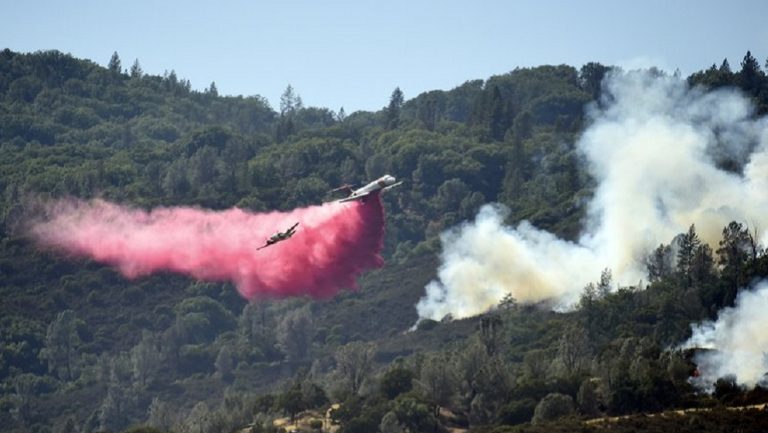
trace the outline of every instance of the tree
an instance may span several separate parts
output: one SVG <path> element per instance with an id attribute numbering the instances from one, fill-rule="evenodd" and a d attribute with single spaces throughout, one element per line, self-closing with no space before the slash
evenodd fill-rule
<path id="1" fill-rule="evenodd" d="M 151 332 L 144 330 L 142 333 L 142 338 L 137 345 L 133 347 L 130 354 L 134 381 L 143 387 L 149 381 L 154 379 L 161 366 L 162 358 L 158 340 Z"/>
<path id="2" fill-rule="evenodd" d="M 280 101 L 280 115 L 283 116 L 293 115 L 295 112 L 303 107 L 303 103 L 300 96 L 294 92 L 293 87 L 289 84 L 281 96 Z"/>
<path id="3" fill-rule="evenodd" d="M 112 73 L 116 75 L 118 75 L 122 73 L 121 62 L 118 53 L 115 51 L 111 57 L 109 62 L 108 65 L 108 70 Z"/>
<path id="4" fill-rule="evenodd" d="M 189 160 L 188 166 L 190 183 L 194 191 L 199 191 L 205 186 L 212 184 L 217 174 L 217 165 L 218 157 L 215 149 L 206 145 L 196 151 Z"/>
<path id="5" fill-rule="evenodd" d="M 579 388 L 577 395 L 577 400 L 578 406 L 582 414 L 589 416 L 596 416 L 599 412 L 599 405 L 596 380 L 592 378 L 587 378 L 582 383 Z"/>
<path id="6" fill-rule="evenodd" d="M 712 248 L 708 245 L 703 243 L 698 246 L 694 252 L 693 259 L 691 266 L 691 281 L 696 284 L 701 284 L 710 280 L 712 276 L 714 262 Z"/>
<path id="7" fill-rule="evenodd" d="M 437 421 L 434 415 L 430 410 L 428 406 L 412 396 L 406 394 L 395 400 L 395 404 L 392 410 L 395 414 L 397 419 L 404 428 L 405 432 L 423 432 L 434 431 L 437 427 Z M 369 432 L 373 430 L 366 430 Z"/>
<path id="8" fill-rule="evenodd" d="M 12 382 L 15 393 L 13 395 L 15 402 L 17 416 L 21 422 L 26 422 L 32 414 L 32 401 L 36 394 L 35 389 L 35 385 L 37 381 L 37 377 L 33 374 L 25 373 L 14 377 Z"/>
<path id="9" fill-rule="evenodd" d="M 437 195 L 434 200 L 436 205 L 441 213 L 451 212 L 460 207 L 461 202 L 470 194 L 471 190 L 462 180 L 455 178 L 444 181 L 437 191 Z"/>
<path id="10" fill-rule="evenodd" d="M 606 268 L 601 273 L 600 279 L 598 284 L 596 288 L 598 298 L 604 298 L 611 292 L 612 284 L 612 273 L 610 269 Z"/>
<path id="11" fill-rule="evenodd" d="M 761 88 L 764 75 L 757 60 L 752 56 L 750 51 L 747 51 L 741 63 L 741 69 L 739 73 L 739 84 L 742 89 L 754 96 L 757 96 Z"/>
<path id="12" fill-rule="evenodd" d="M 574 413 L 574 403 L 571 396 L 558 393 L 550 393 L 542 399 L 536 407 L 531 422 L 535 425 L 543 422 L 552 421 L 562 417 L 570 415 Z"/>
<path id="13" fill-rule="evenodd" d="M 504 101 L 502 97 L 501 92 L 498 86 L 493 86 L 491 97 L 489 127 L 493 140 L 498 141 L 502 141 L 507 128 Z"/>
<path id="14" fill-rule="evenodd" d="M 390 130 L 396 129 L 400 123 L 400 114 L 402 106 L 404 102 L 404 97 L 402 92 L 398 86 L 393 92 L 390 98 L 390 101 L 385 113 L 386 117 L 386 128 Z"/>
<path id="15" fill-rule="evenodd" d="M 147 424 L 160 430 L 165 432 L 170 431 L 176 421 L 175 413 L 168 403 L 161 401 L 158 397 L 154 397 L 147 411 L 148 418 L 147 420 Z"/>
<path id="16" fill-rule="evenodd" d="M 130 77 L 135 79 L 138 78 L 142 78 L 144 74 L 138 59 L 135 59 L 135 60 L 130 70 Z"/>
<path id="17" fill-rule="evenodd" d="M 40 351 L 40 358 L 48 361 L 48 370 L 62 380 L 71 380 L 76 378 L 79 355 L 78 347 L 80 343 L 80 339 L 77 330 L 77 320 L 73 310 L 65 310 L 57 315 L 57 317 L 48 326 L 45 339 L 45 347 Z"/>
<path id="18" fill-rule="evenodd" d="M 181 431 L 185 433 L 203 433 L 208 431 L 208 427 L 211 419 L 212 413 L 208 406 L 205 402 L 200 401 L 192 408 L 182 426 Z"/>
<path id="19" fill-rule="evenodd" d="M 652 282 L 660 281 L 670 275 L 672 270 L 671 255 L 671 246 L 669 245 L 660 244 L 645 260 L 645 263 L 648 274 L 649 281 Z"/>
<path id="20" fill-rule="evenodd" d="M 234 358 L 231 350 L 228 345 L 224 345 L 219 351 L 215 361 L 215 366 L 217 374 L 225 381 L 231 381 L 233 377 L 234 362 Z"/>
<path id="21" fill-rule="evenodd" d="M 724 58 L 718 70 L 723 73 L 731 74 L 732 72 L 731 68 L 727 59 L 728 58 Z"/>
<path id="22" fill-rule="evenodd" d="M 678 237 L 677 270 L 688 288 L 690 286 L 693 280 L 692 272 L 695 252 L 699 247 L 701 243 L 695 230 L 695 226 L 692 224 L 687 232 Z"/>
<path id="23" fill-rule="evenodd" d="M 400 424 L 397 416 L 398 415 L 391 411 L 385 414 L 382 418 L 381 422 L 379 426 L 379 430 L 383 433 L 404 433 L 404 427 Z"/>
<path id="24" fill-rule="evenodd" d="M 219 95 L 217 88 L 217 87 L 214 81 L 213 80 L 207 89 L 206 89 L 205 93 L 213 97 L 218 97 Z"/>
<path id="25" fill-rule="evenodd" d="M 419 99 L 418 112 L 418 117 L 421 121 L 426 129 L 430 131 L 434 131 L 437 119 L 437 103 L 436 94 L 430 93 Z"/>
<path id="26" fill-rule="evenodd" d="M 277 326 L 277 341 L 280 348 L 285 354 L 289 361 L 301 361 L 308 355 L 313 337 L 313 327 L 311 313 L 308 307 L 298 308 L 287 313 Z"/>
<path id="27" fill-rule="evenodd" d="M 591 95 L 592 99 L 597 100 L 600 95 L 602 82 L 605 76 L 610 69 L 610 68 L 596 62 L 589 62 L 581 67 L 579 74 L 579 82 L 581 89 Z"/>
<path id="28" fill-rule="evenodd" d="M 99 422 L 101 431 L 118 431 L 123 429 L 128 423 L 127 412 L 127 399 L 123 393 L 115 387 L 110 387 L 99 409 Z"/>
<path id="29" fill-rule="evenodd" d="M 483 344 L 486 350 L 487 356 L 492 356 L 497 353 L 498 346 L 500 341 L 501 333 L 501 329 L 503 326 L 503 320 L 498 315 L 491 315 L 481 319 L 480 334 L 480 340 Z"/>
<path id="30" fill-rule="evenodd" d="M 718 259 L 718 265 L 720 266 L 722 279 L 728 283 L 725 305 L 731 305 L 735 298 L 736 290 L 747 282 L 745 272 L 746 263 L 752 257 L 756 257 L 757 253 L 757 248 L 754 239 L 747 228 L 740 223 L 733 221 L 722 230 L 722 239 L 719 243 L 719 247 L 716 252 Z"/>
<path id="31" fill-rule="evenodd" d="M 394 367 L 389 369 L 382 377 L 380 381 L 380 389 L 382 393 L 387 399 L 391 400 L 395 398 L 399 395 L 407 392 L 411 390 L 414 377 L 414 373 L 401 365 L 397 365 Z"/>
<path id="32" fill-rule="evenodd" d="M 585 329 L 578 326 L 572 326 L 567 328 L 559 340 L 558 345 L 557 360 L 563 371 L 565 377 L 570 377 L 581 374 L 588 368 L 592 353 L 591 346 L 588 335 Z"/>
<path id="33" fill-rule="evenodd" d="M 452 363 L 447 358 L 444 354 L 432 354 L 426 358 L 422 366 L 421 373 L 417 382 L 426 399 L 430 402 L 433 408 L 433 416 L 438 417 L 440 407 L 446 407 L 451 404 L 456 391 L 455 385 L 456 381 L 456 374 L 452 367 Z"/>
<path id="34" fill-rule="evenodd" d="M 346 389 L 350 395 L 357 395 L 372 369 L 375 352 L 375 346 L 369 343 L 355 341 L 339 348 L 335 354 L 336 366 L 336 372 L 346 385 Z"/>
<path id="35" fill-rule="evenodd" d="M 288 414 L 292 423 L 295 419 L 296 414 L 306 409 L 306 407 L 301 390 L 298 386 L 294 386 L 278 396 L 276 404 L 285 414 Z"/>

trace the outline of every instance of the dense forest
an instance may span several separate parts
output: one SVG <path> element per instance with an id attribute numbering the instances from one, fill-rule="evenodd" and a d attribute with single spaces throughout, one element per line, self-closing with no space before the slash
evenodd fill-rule
<path id="1" fill-rule="evenodd" d="M 465 429 L 475 432 L 602 430 L 599 425 L 583 425 L 583 419 L 696 407 L 720 409 L 670 419 L 631 417 L 618 421 L 614 429 L 631 431 L 639 425 L 663 431 L 697 428 L 722 431 L 733 421 L 765 426 L 767 417 L 758 411 L 732 412 L 721 407 L 768 401 L 768 393 L 762 387 L 742 388 L 731 376 L 719 379 L 712 394 L 698 392 L 688 380 L 696 371 L 691 352 L 671 349 L 691 336 L 690 324 L 715 317 L 721 308 L 733 305 L 739 290 L 754 279 L 768 276 L 768 256 L 747 227 L 736 221 L 725 227 L 718 248 L 711 248 L 698 238 L 695 227 L 662 245 L 647 258 L 648 286 L 617 287 L 608 268 L 585 288 L 576 310 L 560 311 L 507 298 L 487 314 L 460 320 L 423 320 L 409 333 L 418 316 L 414 306 L 436 273 L 441 231 L 473 218 L 482 204 L 493 201 L 509 207 L 508 224 L 525 220 L 569 240 L 577 237 L 595 184 L 574 144 L 585 126 L 585 107 L 600 103 L 603 77 L 619 69 L 597 63 L 520 68 L 445 91 L 430 91 L 407 100 L 399 88 L 382 97 L 381 111 L 345 113 L 304 105 L 297 90 L 288 85 L 276 110 L 263 97 L 220 96 L 213 82 L 201 93 L 173 71 L 160 76 L 145 75 L 138 60 L 126 69 L 116 52 L 106 67 L 56 51 L 21 53 L 0 51 L 0 423 L 7 432 L 63 433 L 109 431 L 229 432 L 248 427 L 252 432 L 279 431 L 273 420 L 315 417 L 301 429 L 343 432 L 414 432 Z M 235 206 L 252 211 L 286 210 L 321 202 L 335 186 L 375 179 L 386 172 L 406 181 L 396 193 L 382 196 L 386 210 L 385 268 L 364 274 L 360 288 L 326 300 L 296 299 L 244 301 L 230 283 L 205 283 L 166 273 L 129 281 L 108 266 L 41 251 L 24 235 L 26 219 L 41 200 L 64 197 L 101 198 L 141 208 L 184 205 L 223 210 Z M 753 100 L 757 117 L 768 113 L 768 77 L 749 51 L 734 71 L 726 61 L 686 77 L 690 86 L 737 88 Z"/>

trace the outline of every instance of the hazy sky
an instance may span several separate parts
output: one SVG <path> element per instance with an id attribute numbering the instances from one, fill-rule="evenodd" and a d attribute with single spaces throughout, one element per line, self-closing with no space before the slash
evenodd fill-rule
<path id="1" fill-rule="evenodd" d="M 115 50 L 127 69 L 137 58 L 146 74 L 160 75 L 173 69 L 200 91 L 214 81 L 221 94 L 267 97 L 274 109 L 279 107 L 279 97 L 290 83 L 308 106 L 327 107 L 336 111 L 376 110 L 386 105 L 394 88 L 400 86 L 407 100 L 426 90 L 449 89 L 472 79 L 484 79 L 521 67 L 563 63 L 579 67 L 589 61 L 632 67 L 655 65 L 672 72 L 677 67 L 686 75 L 727 59 L 735 70 L 749 49 L 764 67 L 768 51 L 768 1 L 660 0 L 629 1 L 467 0 L 420 1 L 386 0 L 292 0 L 152 1 L 70 0 L 64 1 L 0 0 L 0 46 L 23 52 L 54 49 L 106 65 Z"/>

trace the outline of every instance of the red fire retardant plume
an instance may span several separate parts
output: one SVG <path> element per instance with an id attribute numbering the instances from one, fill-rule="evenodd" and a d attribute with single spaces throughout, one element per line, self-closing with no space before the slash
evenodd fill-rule
<path id="1" fill-rule="evenodd" d="M 282 297 L 308 295 L 318 298 L 328 298 L 342 289 L 357 288 L 356 278 L 367 269 L 380 267 L 383 263 L 380 253 L 383 244 L 384 214 L 380 199 L 376 194 L 364 202 L 330 203 L 285 212 L 253 213 L 236 208 L 223 211 L 212 211 L 194 208 L 160 208 L 148 212 L 98 200 L 91 201 L 63 200 L 49 204 L 45 217 L 31 227 L 31 233 L 40 245 L 112 265 L 129 279 L 161 271 L 171 271 L 210 281 L 232 281 L 244 298 L 265 297 Z M 274 232 L 286 230 L 296 222 L 300 222 L 293 237 L 257 251 Z"/>

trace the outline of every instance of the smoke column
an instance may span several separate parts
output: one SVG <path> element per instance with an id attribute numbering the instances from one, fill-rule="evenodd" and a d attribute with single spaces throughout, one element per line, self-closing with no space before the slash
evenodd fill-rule
<path id="1" fill-rule="evenodd" d="M 591 107 L 588 113 L 589 126 L 576 144 L 598 185 L 590 202 L 583 232 L 576 243 L 562 240 L 525 222 L 513 227 L 502 226 L 505 209 L 497 205 L 483 207 L 474 221 L 447 231 L 442 236 L 442 260 L 437 279 L 426 286 L 426 295 L 416 304 L 420 318 L 440 319 L 448 314 L 458 318 L 479 314 L 494 306 L 509 292 L 521 303 L 551 299 L 563 307 L 573 304 L 586 284 L 598 280 L 602 269 L 610 268 L 619 284 L 636 284 L 647 275 L 640 260 L 661 243 L 669 244 L 677 234 L 685 232 L 694 223 L 701 239 L 716 248 L 724 226 L 734 220 L 760 230 L 759 237 L 764 244 L 768 238 L 768 122 L 765 118 L 753 120 L 753 109 L 748 100 L 735 91 L 725 90 L 707 93 L 697 88 L 691 89 L 681 79 L 655 76 L 644 71 L 613 75 L 603 83 L 604 95 L 601 108 Z M 719 169 L 717 162 L 735 161 L 743 167 L 740 174 Z"/>
<path id="2" fill-rule="evenodd" d="M 112 265 L 129 279 L 161 271 L 171 271 L 210 281 L 232 281 L 244 298 L 297 296 L 306 295 L 321 298 L 331 297 L 341 289 L 356 287 L 356 278 L 367 269 L 381 266 L 383 262 L 380 253 L 383 244 L 384 214 L 379 197 L 375 196 L 365 202 L 333 203 L 298 209 L 288 212 L 252 213 L 236 208 L 218 212 L 192 208 L 160 208 L 148 212 L 98 200 L 91 201 L 65 200 L 49 203 L 44 216 L 31 227 L 30 232 L 40 245 Z M 291 238 L 257 251 L 275 231 L 284 231 L 297 222 L 301 223 Z"/>
<path id="3" fill-rule="evenodd" d="M 712 351 L 698 353 L 695 358 L 700 375 L 692 382 L 698 387 L 711 391 L 716 379 L 729 375 L 735 375 L 738 382 L 750 387 L 765 381 L 765 374 L 768 368 L 768 317 L 765 313 L 768 309 L 768 282 L 762 281 L 751 290 L 739 292 L 734 308 L 726 308 L 721 311 L 716 322 L 706 322 L 692 326 L 693 335 L 682 347 L 712 349 Z"/>

